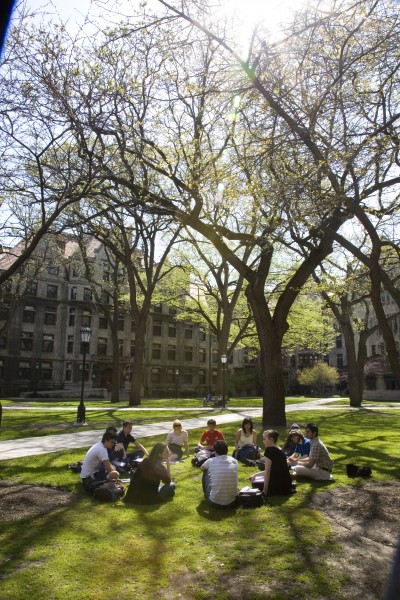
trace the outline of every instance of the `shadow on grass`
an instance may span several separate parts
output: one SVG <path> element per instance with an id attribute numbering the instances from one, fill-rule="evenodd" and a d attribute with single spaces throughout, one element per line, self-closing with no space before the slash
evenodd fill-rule
<path id="1" fill-rule="evenodd" d="M 207 519 L 211 521 L 217 522 L 222 521 L 235 515 L 238 507 L 224 508 L 218 508 L 211 506 L 204 498 L 196 508 L 197 513 L 202 517 Z"/>

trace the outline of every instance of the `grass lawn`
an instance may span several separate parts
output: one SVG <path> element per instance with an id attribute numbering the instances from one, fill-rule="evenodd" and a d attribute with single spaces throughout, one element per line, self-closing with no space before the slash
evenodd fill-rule
<path id="1" fill-rule="evenodd" d="M 82 458 L 84 451 L 69 451 L 0 462 L 1 478 L 17 482 L 58 486 L 75 493 L 69 505 L 44 515 L 0 524 L 0 597 L 5 600 L 22 600 L 43 597 L 53 600 L 101 600 L 112 597 L 154 599 L 201 599 L 228 600 L 232 598 L 285 600 L 289 598 L 316 600 L 323 598 L 346 599 L 342 592 L 350 575 L 327 567 L 332 556 L 342 553 L 329 524 L 320 512 L 309 507 L 314 494 L 350 484 L 345 469 L 346 462 L 372 465 L 374 481 L 399 479 L 400 472 L 394 439 L 400 425 L 400 414 L 383 406 L 380 411 L 316 410 L 292 412 L 289 419 L 301 423 L 313 421 L 319 425 L 321 438 L 329 448 L 334 459 L 335 483 L 300 482 L 295 496 L 271 498 L 262 508 L 222 511 L 210 508 L 203 500 L 201 489 L 201 473 L 186 460 L 172 467 L 178 491 L 172 502 L 158 507 L 127 507 L 120 501 L 114 504 L 99 503 L 84 494 L 78 476 L 66 468 L 67 464 Z M 241 465 L 239 469 L 240 486 L 246 485 L 252 470 Z M 222 427 L 228 442 L 232 446 L 237 424 Z M 190 446 L 194 445 L 200 434 L 200 430 L 190 432 Z M 146 438 L 146 447 L 164 438 Z M 15 497 L 15 511 L 19 507 Z M 281 441 L 286 432 L 281 430 Z"/>

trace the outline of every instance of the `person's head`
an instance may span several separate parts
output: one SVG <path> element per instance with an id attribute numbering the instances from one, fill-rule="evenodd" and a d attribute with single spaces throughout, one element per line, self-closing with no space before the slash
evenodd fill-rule
<path id="1" fill-rule="evenodd" d="M 228 447 L 227 443 L 223 440 L 218 440 L 214 443 L 213 447 L 213 451 L 219 456 L 228 454 Z"/>
<path id="2" fill-rule="evenodd" d="M 244 433 L 248 432 L 252 433 L 253 431 L 253 423 L 251 418 L 244 418 L 242 422 L 242 429 Z"/>
<path id="3" fill-rule="evenodd" d="M 173 428 L 175 433 L 179 433 L 182 429 L 182 422 L 181 424 L 180 420 L 176 419 L 173 423 Z"/>
<path id="4" fill-rule="evenodd" d="M 213 431 L 216 429 L 216 423 L 215 419 L 211 418 L 207 421 L 207 425 L 210 430 Z"/>
<path id="5" fill-rule="evenodd" d="M 295 430 L 300 430 L 300 426 L 296 423 L 294 423 L 290 426 L 289 430 L 289 434 Z"/>
<path id="6" fill-rule="evenodd" d="M 116 438 L 117 436 L 115 432 L 109 431 L 105 430 L 107 431 L 103 434 L 102 440 L 101 440 L 104 446 L 109 449 L 113 449 L 115 446 L 116 442 Z"/>
<path id="7" fill-rule="evenodd" d="M 265 446 L 272 446 L 276 444 L 278 439 L 279 433 L 275 430 L 265 430 L 263 434 L 263 441 Z"/>
<path id="8" fill-rule="evenodd" d="M 168 458 L 170 454 L 167 443 L 156 443 L 150 452 L 148 457 L 147 460 L 154 462 L 161 459 L 164 460 Z"/>
<path id="9" fill-rule="evenodd" d="M 107 426 L 106 432 L 111 432 L 117 434 L 117 427 L 113 426 L 109 426 L 108 428 Z"/>
<path id="10" fill-rule="evenodd" d="M 308 423 L 305 428 L 305 433 L 308 438 L 313 439 L 318 436 L 318 427 L 313 423 Z"/>
<path id="11" fill-rule="evenodd" d="M 132 430 L 133 424 L 133 422 L 131 421 L 124 421 L 122 425 L 125 436 L 126 435 L 130 434 Z"/>
<path id="12" fill-rule="evenodd" d="M 292 430 L 289 434 L 289 435 L 292 440 L 296 445 L 304 442 L 304 437 L 300 430 Z"/>

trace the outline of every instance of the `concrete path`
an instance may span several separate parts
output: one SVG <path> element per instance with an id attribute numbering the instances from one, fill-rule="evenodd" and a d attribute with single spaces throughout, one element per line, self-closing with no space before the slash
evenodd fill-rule
<path id="1" fill-rule="evenodd" d="M 100 440 L 102 430 L 91 430 L 83 429 L 82 431 L 70 434 L 62 433 L 55 435 L 21 438 L 16 440 L 0 441 L 0 461 L 34 455 L 45 454 L 70 449 L 85 449 Z M 256 419 L 262 418 L 262 408 L 233 407 L 225 414 L 211 414 L 205 409 L 209 413 L 199 418 L 181 418 L 184 428 L 188 430 L 206 427 L 207 420 L 211 417 L 216 419 L 218 426 L 234 422 L 240 422 L 246 416 Z M 143 425 L 134 425 L 133 434 L 138 439 L 159 435 L 166 435 L 171 429 L 171 419 L 165 422 Z M 286 413 L 301 410 L 311 410 L 337 400 L 337 398 L 325 398 L 307 402 L 293 404 L 286 406 Z M 176 411 L 190 410 L 176 407 Z M 116 411 L 126 409 L 111 409 Z M 165 410 L 172 411 L 173 407 Z M 142 406 L 137 410 L 144 410 Z M 197 411 L 200 409 L 192 409 Z"/>

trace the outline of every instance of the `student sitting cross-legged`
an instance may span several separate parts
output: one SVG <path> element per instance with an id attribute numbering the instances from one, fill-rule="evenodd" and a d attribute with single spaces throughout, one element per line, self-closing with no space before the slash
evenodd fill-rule
<path id="1" fill-rule="evenodd" d="M 160 503 L 173 497 L 175 493 L 176 484 L 171 480 L 170 467 L 170 452 L 166 443 L 157 443 L 150 452 L 149 456 L 144 458 L 132 475 L 128 490 L 125 496 L 124 501 L 129 504 L 155 504 Z M 165 462 L 165 467 L 162 463 Z"/>
<path id="2" fill-rule="evenodd" d="M 225 441 L 219 440 L 214 443 L 213 450 L 215 456 L 206 460 L 200 467 L 203 472 L 203 477 L 202 482 L 204 494 L 211 505 L 221 508 L 228 508 L 234 506 L 236 502 L 238 490 L 238 463 L 235 458 L 227 456 L 228 452 L 228 447 Z"/>

